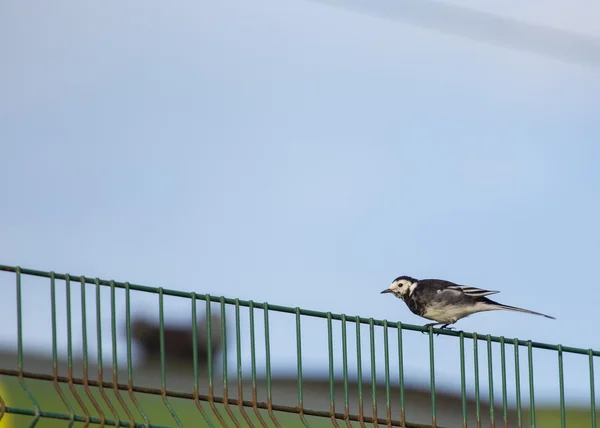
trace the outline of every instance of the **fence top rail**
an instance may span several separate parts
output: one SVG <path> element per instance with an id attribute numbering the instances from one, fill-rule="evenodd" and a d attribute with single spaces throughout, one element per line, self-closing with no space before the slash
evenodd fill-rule
<path id="1" fill-rule="evenodd" d="M 85 284 L 99 285 L 130 290 L 194 299 L 238 306 L 242 307 L 255 308 L 312 317 L 388 327 L 411 331 L 427 332 L 431 334 L 438 334 L 455 337 L 468 338 L 489 342 L 549 350 L 575 354 L 587 355 L 591 357 L 600 357 L 600 350 L 580 348 L 519 339 L 469 332 L 440 329 L 384 320 L 379 320 L 371 318 L 311 310 L 258 302 L 241 300 L 236 298 L 219 297 L 193 292 L 187 292 L 159 287 L 154 287 L 89 277 L 79 275 L 61 274 L 0 264 L 0 271 L 12 272 L 18 275 L 22 274 Z"/>

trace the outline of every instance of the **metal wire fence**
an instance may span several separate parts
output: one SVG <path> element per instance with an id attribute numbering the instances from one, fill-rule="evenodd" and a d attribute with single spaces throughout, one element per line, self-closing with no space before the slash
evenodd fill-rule
<path id="1" fill-rule="evenodd" d="M 596 409 L 594 367 L 600 351 L 455 331 L 439 330 L 389 321 L 308 310 L 106 280 L 0 265 L 0 289 L 3 295 L 2 338 L 16 337 L 16 347 L 5 346 L 4 354 L 13 356 L 0 359 L 0 427 L 41 426 L 114 426 L 134 427 L 261 426 L 381 426 L 413 428 L 452 426 L 585 426 L 596 427 Z M 558 402 L 553 411 L 536 409 L 536 380 L 533 363 L 538 352 L 554 354 L 555 364 L 539 369 L 543 381 L 552 376 L 556 381 Z M 139 333 L 132 309 L 138 301 L 147 313 L 156 313 L 156 336 Z M 566 396 L 569 385 L 586 391 L 588 405 L 573 413 Z M 172 330 L 167 313 L 186 314 L 187 335 Z M 589 382 L 582 386 L 580 377 L 565 377 L 566 355 Z M 417 389 L 407 377 L 422 368 L 427 375 L 425 389 Z M 142 358 L 138 338 L 147 350 L 156 347 L 156 365 Z M 305 376 L 308 361 L 313 368 L 319 362 L 324 362 L 324 376 Z M 287 378 L 274 368 L 274 354 L 283 358 Z M 440 375 L 451 387 L 435 387 Z M 10 328 L 9 313 L 16 315 L 16 328 Z"/>

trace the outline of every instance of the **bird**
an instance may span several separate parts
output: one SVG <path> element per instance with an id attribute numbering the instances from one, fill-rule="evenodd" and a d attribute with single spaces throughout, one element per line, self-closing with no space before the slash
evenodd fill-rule
<path id="1" fill-rule="evenodd" d="M 494 310 L 508 310 L 541 316 L 551 319 L 557 319 L 552 316 L 522 308 L 501 304 L 486 297 L 500 292 L 498 291 L 487 290 L 470 286 L 460 285 L 449 281 L 438 279 L 423 279 L 419 280 L 409 276 L 398 276 L 387 289 L 383 290 L 380 294 L 391 293 L 396 297 L 404 301 L 410 310 L 415 314 L 435 322 L 424 325 L 424 327 L 442 326 L 441 329 L 453 329 L 449 325 L 455 324 L 459 320 L 475 313 Z"/>

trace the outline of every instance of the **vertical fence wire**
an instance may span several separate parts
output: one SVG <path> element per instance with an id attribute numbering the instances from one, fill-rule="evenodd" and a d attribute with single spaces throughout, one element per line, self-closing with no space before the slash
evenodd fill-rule
<path id="1" fill-rule="evenodd" d="M 254 412 L 260 423 L 263 428 L 268 428 L 266 423 L 259 411 L 257 405 L 257 393 L 256 370 L 256 350 L 255 331 L 254 302 L 249 300 L 249 323 L 250 333 L 251 355 L 251 364 L 252 398 L 252 403 Z"/>
<path id="2" fill-rule="evenodd" d="M 404 365 L 403 342 L 403 331 L 402 324 L 398 323 L 397 333 L 398 337 L 398 351 L 399 379 L 400 401 L 400 412 L 401 428 L 406 428 L 406 415 L 405 398 L 404 375 Z"/>
<path id="3" fill-rule="evenodd" d="M 590 413 L 591 421 L 591 427 L 596 428 L 596 414 L 595 391 L 594 366 L 594 360 L 593 349 L 588 349 L 589 361 L 590 385 L 590 405 L 591 415 Z"/>
<path id="4" fill-rule="evenodd" d="M 493 428 L 495 427 L 495 408 L 494 393 L 493 370 L 493 365 L 491 336 L 489 334 L 486 336 L 487 348 L 488 374 L 489 398 L 490 426 Z"/>
<path id="5" fill-rule="evenodd" d="M 245 421 L 249 426 L 253 426 L 253 425 L 244 407 L 243 402 L 242 360 L 241 343 L 241 329 L 240 308 L 239 299 L 235 298 L 235 321 L 236 343 L 237 378 L 238 392 L 238 406 L 240 413 Z"/>
<path id="6" fill-rule="evenodd" d="M 330 415 L 330 419 L 334 427 L 339 427 L 335 417 L 335 388 L 334 365 L 333 335 L 332 328 L 332 321 L 331 314 L 329 311 L 327 314 L 327 326 L 328 348 L 328 355 L 329 365 L 328 369 L 329 375 L 329 394 L 330 402 L 329 407 Z"/>
<path id="7" fill-rule="evenodd" d="M 506 363 L 506 359 L 505 338 L 500 336 L 501 363 L 501 377 L 502 397 L 503 419 L 505 428 L 508 428 L 508 411 L 507 388 Z"/>
<path id="8" fill-rule="evenodd" d="M 82 327 L 82 340 L 83 362 L 83 385 L 87 396 L 99 416 L 99 423 L 100 427 L 104 427 L 105 423 L 105 416 L 103 411 L 94 397 L 89 385 L 89 376 L 88 353 L 87 321 L 86 283 L 86 278 L 82 276 L 80 277 L 81 291 L 81 305 Z"/>
<path id="9" fill-rule="evenodd" d="M 429 329 L 429 346 L 430 380 L 431 408 L 432 416 L 432 427 L 437 427 L 436 402 L 436 397 L 435 374 L 435 363 L 434 342 L 433 329 L 431 326 Z"/>
<path id="10" fill-rule="evenodd" d="M 206 336 L 207 340 L 206 349 L 207 364 L 208 384 L 208 396 L 209 406 L 221 425 L 222 426 L 227 426 L 222 416 L 215 406 L 214 397 L 214 381 L 213 362 L 212 339 L 212 322 L 211 299 L 210 295 L 206 294 L 206 308 L 205 312 L 206 324 Z"/>
<path id="11" fill-rule="evenodd" d="M 117 338 L 116 315 L 116 293 L 114 281 L 110 281 L 111 305 L 111 331 L 112 347 L 113 379 L 112 377 L 113 385 L 113 391 L 119 403 L 125 412 L 131 427 L 135 426 L 135 419 L 123 399 L 118 387 L 118 359 Z"/>
<path id="12" fill-rule="evenodd" d="M 476 422 L 477 428 L 481 428 L 481 415 L 480 392 L 479 365 L 478 339 L 477 333 L 473 333 L 473 343 L 474 365 L 474 374 L 475 396 Z"/>
<path id="13" fill-rule="evenodd" d="M 515 399 L 516 403 L 517 423 L 517 428 L 522 428 L 522 420 L 521 397 L 520 372 L 519 347 L 518 339 L 514 339 L 513 345 L 514 347 L 515 371 L 515 388 L 516 392 Z"/>
<path id="14" fill-rule="evenodd" d="M 534 383 L 533 358 L 532 342 L 528 340 L 528 358 L 529 380 L 530 406 L 530 420 L 532 428 L 536 428 L 536 413 L 535 406 Z"/>
<path id="15" fill-rule="evenodd" d="M 467 407 L 466 384 L 466 378 L 465 355 L 464 334 L 461 330 L 459 340 L 460 364 L 461 388 L 461 403 L 463 424 L 463 428 L 467 428 Z"/>
<path id="16" fill-rule="evenodd" d="M 564 387 L 563 364 L 563 352 L 562 345 L 558 345 L 558 350 L 557 354 L 558 360 L 558 365 L 559 387 L 559 392 L 560 412 L 561 428 L 566 428 L 566 415 L 565 402 Z"/>
<path id="17" fill-rule="evenodd" d="M 350 422 L 349 415 L 350 411 L 349 406 L 349 396 L 348 373 L 348 357 L 347 334 L 347 322 L 346 315 L 342 315 L 341 318 L 342 351 L 342 366 L 343 378 L 344 400 L 344 419 L 347 427 L 352 428 L 352 424 Z"/>
<path id="18" fill-rule="evenodd" d="M 127 281 L 125 284 L 125 309 L 126 325 L 127 347 L 126 351 L 127 355 L 128 390 L 128 394 L 137 411 L 139 412 L 143 419 L 145 428 L 150 427 L 150 422 L 148 417 L 139 404 L 137 399 L 133 390 L 134 385 L 133 374 L 132 345 L 131 322 L 131 306 L 130 285 Z"/>
<path id="19" fill-rule="evenodd" d="M 363 396 L 362 385 L 362 373 L 361 342 L 360 319 L 357 315 L 355 318 L 356 330 L 356 338 L 357 360 L 357 382 L 359 413 L 359 422 L 361 427 L 365 427 L 364 418 Z"/>
<path id="20" fill-rule="evenodd" d="M 369 318 L 370 342 L 371 369 L 371 376 L 372 398 L 373 422 L 374 427 L 377 428 L 378 426 L 377 409 L 377 391 L 376 368 L 375 343 L 374 321 L 373 318 Z"/>
<path id="21" fill-rule="evenodd" d="M 299 417 L 304 426 L 308 427 L 309 426 L 304 416 L 303 409 L 304 409 L 303 388 L 302 360 L 302 348 L 301 321 L 300 310 L 297 306 L 295 309 L 296 335 L 296 341 L 297 363 L 297 377 L 298 397 L 298 401 Z"/>
<path id="22" fill-rule="evenodd" d="M 165 356 L 166 358 L 164 319 L 164 292 L 161 286 L 158 290 L 159 300 L 159 312 L 160 354 L 161 387 L 162 400 L 165 406 L 179 428 L 183 428 L 183 425 L 180 419 L 172 407 L 167 397 L 166 392 L 167 389 L 166 384 L 166 365 Z"/>
<path id="23" fill-rule="evenodd" d="M 384 338 L 383 337 L 384 345 L 384 377 L 385 383 L 386 405 L 386 421 L 389 428 L 391 425 L 392 415 L 391 411 L 390 390 L 390 375 L 389 352 L 389 342 L 388 323 L 384 320 L 383 330 Z"/>
<path id="24" fill-rule="evenodd" d="M 88 427 L 90 422 L 90 415 L 86 405 L 85 404 L 76 389 L 73 380 L 73 357 L 72 340 L 73 342 L 72 333 L 72 318 L 71 295 L 71 283 L 70 276 L 66 275 L 65 281 L 66 295 L 66 310 L 67 332 L 67 381 L 70 392 L 75 398 L 84 415 L 83 428 Z"/>
<path id="25" fill-rule="evenodd" d="M 269 317 L 269 313 L 268 304 L 264 302 L 263 306 L 264 310 L 264 321 L 265 343 L 266 374 L 267 398 L 267 407 L 268 413 L 271 419 L 277 428 L 281 427 L 280 426 L 279 422 L 273 412 L 272 390 L 271 377 L 271 365 L 270 338 Z"/>
<path id="26" fill-rule="evenodd" d="M 29 426 L 33 427 L 36 425 L 40 418 L 41 409 L 39 404 L 27 385 L 23 377 L 24 364 L 23 361 L 24 357 L 23 352 L 23 335 L 22 312 L 22 295 L 21 270 L 18 266 L 16 269 L 16 283 L 17 305 L 17 337 L 18 343 L 17 347 L 18 367 L 18 379 L 21 386 L 34 406 L 34 417 Z"/>
<path id="27" fill-rule="evenodd" d="M 57 319 L 56 308 L 57 304 L 56 297 L 56 289 L 55 272 L 50 272 L 51 298 L 51 313 L 52 321 L 51 319 L 52 335 L 52 363 L 53 367 L 52 369 L 53 385 L 55 390 L 63 403 L 68 410 L 69 416 L 69 422 L 67 425 L 69 428 L 73 426 L 75 419 L 75 412 L 63 392 L 58 381 L 58 363 L 57 340 Z"/>
<path id="28" fill-rule="evenodd" d="M 220 311 L 221 319 L 220 328 L 222 348 L 222 367 L 223 389 L 223 404 L 226 411 L 236 427 L 241 427 L 237 419 L 233 413 L 229 405 L 228 378 L 227 355 L 227 345 L 226 322 L 226 311 L 224 299 L 222 296 L 220 299 Z"/>
<path id="29" fill-rule="evenodd" d="M 196 293 L 192 293 L 191 298 L 192 331 L 192 347 L 193 369 L 194 382 L 193 393 L 195 405 L 200 414 L 207 425 L 212 428 L 214 426 L 208 417 L 199 399 L 199 386 L 198 382 L 199 376 L 198 357 L 199 359 L 198 350 L 198 331 L 197 308 L 197 298 Z"/>
<path id="30" fill-rule="evenodd" d="M 106 394 L 103 385 L 103 369 L 102 346 L 102 323 L 101 300 L 101 295 L 99 279 L 97 277 L 95 280 L 96 313 L 97 341 L 97 374 L 98 386 L 97 388 L 101 396 L 106 404 L 114 419 L 115 426 L 119 426 L 120 422 L 119 415 Z"/>

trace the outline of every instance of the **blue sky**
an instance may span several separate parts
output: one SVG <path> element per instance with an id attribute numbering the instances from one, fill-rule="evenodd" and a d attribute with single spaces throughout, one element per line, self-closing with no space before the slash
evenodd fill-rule
<path id="1" fill-rule="evenodd" d="M 14 3 L 1 6 L 0 47 L 8 59 L 0 70 L 0 139 L 2 146 L 0 177 L 5 189 L 0 218 L 3 227 L 0 263 L 107 278 L 291 306 L 422 324 L 400 301 L 378 293 L 400 274 L 442 278 L 465 284 L 502 291 L 497 300 L 555 315 L 557 321 L 504 312 L 482 314 L 460 321 L 461 330 L 600 349 L 593 316 L 600 296 L 596 282 L 599 238 L 600 77 L 596 68 L 457 37 L 368 13 L 301 0 L 237 2 L 142 2 L 87 4 L 61 0 L 33 7 Z M 598 6 L 583 1 L 564 11 L 558 2 L 534 2 L 527 6 L 493 1 L 487 11 L 597 37 Z M 273 331 L 275 369 L 293 367 L 293 343 L 284 329 Z M 540 396 L 555 397 L 555 380 L 547 380 L 542 373 L 556 373 L 556 355 L 542 352 L 538 361 Z M 321 373 L 326 367 L 315 325 L 314 339 L 308 326 L 307 372 Z M 568 385 L 575 398 L 587 397 L 584 360 L 573 360 Z M 428 374 L 420 353 L 407 355 L 407 370 L 417 378 Z M 30 310 L 49 315 L 48 302 L 27 289 Z M 167 310 L 171 318 L 183 320 L 187 302 L 172 302 Z M 49 346 L 49 337 L 36 336 L 30 320 L 29 346 Z M 406 344 L 416 350 L 425 346 L 425 336 L 412 334 Z M 3 328 L 0 339 L 14 344 L 15 334 Z M 143 295 L 134 310 L 139 311 L 154 298 Z M 441 339 L 437 352 L 450 352 L 450 342 Z M 14 309 L 8 309 L 6 319 L 14 320 Z M 12 287 L 4 275 L 2 287 Z"/>

